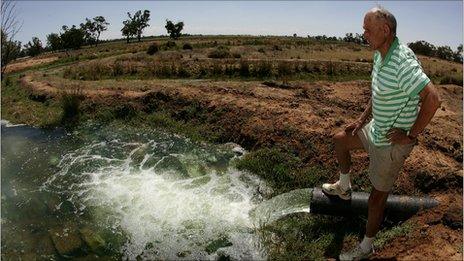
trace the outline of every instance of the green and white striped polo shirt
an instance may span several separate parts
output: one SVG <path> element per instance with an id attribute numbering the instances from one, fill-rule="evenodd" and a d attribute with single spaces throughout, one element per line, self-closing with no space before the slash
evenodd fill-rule
<path id="1" fill-rule="evenodd" d="M 372 142 L 377 146 L 387 146 L 391 145 L 386 136 L 387 132 L 392 128 L 400 128 L 409 131 L 415 122 L 419 111 L 418 105 L 420 100 L 419 93 L 430 81 L 423 71 L 419 61 L 411 49 L 400 43 L 396 37 L 383 61 L 379 51 L 374 52 L 374 59 L 372 75 L 372 110 L 373 118 L 369 135 Z"/>

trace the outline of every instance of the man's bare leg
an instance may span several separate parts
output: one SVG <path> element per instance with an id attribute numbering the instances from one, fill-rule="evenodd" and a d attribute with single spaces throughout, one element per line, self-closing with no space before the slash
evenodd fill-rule
<path id="1" fill-rule="evenodd" d="M 356 149 L 364 149 L 363 145 L 360 139 L 357 134 L 351 136 L 351 132 L 342 131 L 337 133 L 333 136 L 333 140 L 335 145 L 335 151 L 337 160 L 339 164 L 339 168 L 341 173 L 349 173 L 351 165 L 351 158 L 350 151 Z"/>
<path id="2" fill-rule="evenodd" d="M 368 220 L 366 226 L 366 236 L 370 238 L 375 236 L 379 229 L 382 221 L 385 207 L 389 192 L 385 192 L 377 190 L 374 187 L 370 194 L 368 202 Z"/>

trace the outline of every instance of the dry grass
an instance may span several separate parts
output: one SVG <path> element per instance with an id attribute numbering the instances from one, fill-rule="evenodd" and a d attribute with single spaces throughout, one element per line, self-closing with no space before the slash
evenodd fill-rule
<path id="1" fill-rule="evenodd" d="M 329 80 L 333 78 L 342 76 L 348 80 L 368 79 L 370 72 L 373 52 L 366 47 L 352 43 L 334 42 L 321 42 L 306 38 L 278 37 L 224 36 L 197 36 L 193 37 L 184 37 L 177 41 L 175 46 L 167 50 L 162 48 L 159 52 L 152 56 L 146 54 L 149 45 L 153 43 L 163 46 L 171 39 L 160 37 L 145 39 L 140 43 L 132 43 L 128 44 L 123 41 L 103 43 L 97 47 L 86 47 L 81 50 L 52 54 L 61 58 L 48 67 L 58 67 L 58 69 L 46 72 L 49 74 L 64 75 L 67 79 L 99 81 L 109 79 L 139 79 L 172 78 L 199 79 L 208 78 L 261 80 L 266 79 L 297 80 Z M 462 65 L 434 58 L 419 56 L 423 67 L 428 76 L 437 84 L 453 84 L 462 85 Z M 211 59 L 207 56 L 221 46 L 227 48 L 230 54 L 236 54 L 236 58 L 232 57 L 225 59 Z M 193 50 L 182 50 L 183 43 L 192 44 Z M 65 68 L 59 68 L 60 64 L 71 64 Z M 40 57 L 50 57 L 50 52 Z M 282 64 L 288 64 L 284 69 Z"/>

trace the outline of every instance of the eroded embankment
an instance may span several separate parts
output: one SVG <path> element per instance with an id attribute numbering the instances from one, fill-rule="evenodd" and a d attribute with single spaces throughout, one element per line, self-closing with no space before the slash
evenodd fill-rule
<path id="1" fill-rule="evenodd" d="M 96 113 L 102 107 L 117 108 L 122 112 L 140 111 L 149 114 L 159 111 L 168 112 L 174 119 L 189 122 L 206 124 L 217 134 L 219 141 L 231 141 L 239 143 L 249 149 L 276 146 L 288 148 L 309 164 L 320 164 L 331 169 L 336 170 L 332 149 L 331 135 L 362 113 L 369 96 L 369 83 L 365 81 L 358 81 L 342 83 L 295 83 L 284 88 L 266 86 L 260 82 L 241 82 L 198 80 L 193 81 L 171 80 L 127 81 L 115 81 L 107 80 L 79 86 L 83 98 L 82 109 L 88 113 Z M 444 102 L 429 126 L 419 139 L 419 143 L 406 163 L 405 169 L 396 190 L 403 193 L 426 192 L 460 187 L 462 175 L 462 108 L 460 87 L 451 85 L 437 86 Z M 55 96 L 66 90 L 53 85 L 53 80 L 46 81 L 34 80 L 34 76 L 27 76 L 21 79 L 23 86 L 27 86 L 40 99 L 47 99 L 47 96 Z M 367 160 L 362 152 L 354 155 L 355 171 L 363 169 Z M 420 191 L 411 191 L 414 186 Z"/>
<path id="2" fill-rule="evenodd" d="M 204 135 L 214 135 L 216 142 L 234 141 L 251 150 L 268 147 L 278 147 L 299 157 L 307 166 L 322 166 L 329 171 L 325 180 L 335 180 L 337 175 L 331 136 L 361 113 L 369 97 L 369 81 L 357 81 L 341 83 L 332 83 L 320 82 L 312 84 L 300 82 L 285 86 L 270 87 L 259 82 L 241 82 L 198 80 L 178 80 L 118 81 L 108 80 L 95 82 L 79 83 L 80 93 L 82 100 L 81 109 L 87 113 L 96 115 L 104 109 L 112 109 L 121 115 L 129 115 L 134 111 L 149 114 L 161 112 L 167 113 L 176 120 L 204 126 Z M 396 240 L 391 248 L 379 252 L 379 257 L 391 256 L 393 252 L 397 253 L 396 257 L 453 258 L 462 254 L 456 246 L 462 243 L 462 208 L 456 207 L 462 204 L 462 87 L 451 85 L 437 86 L 444 103 L 426 130 L 419 138 L 419 142 L 405 164 L 404 168 L 394 189 L 394 193 L 413 195 L 429 194 L 441 200 L 443 207 L 437 210 L 428 211 L 410 220 L 417 229 L 407 235 Z M 64 84 L 59 87 L 53 79 L 44 79 L 39 75 L 22 77 L 22 86 L 29 89 L 32 95 L 46 99 L 57 97 L 72 84 Z M 418 250 L 412 253 L 401 242 L 413 242 L 415 246 L 426 244 L 430 238 L 423 237 L 422 229 L 441 245 L 457 251 L 440 252 L 437 248 L 433 251 L 425 253 Z M 353 155 L 353 172 L 355 176 L 364 175 L 368 160 L 365 153 L 359 151 Z M 356 184 L 358 189 L 364 189 L 366 184 Z"/>

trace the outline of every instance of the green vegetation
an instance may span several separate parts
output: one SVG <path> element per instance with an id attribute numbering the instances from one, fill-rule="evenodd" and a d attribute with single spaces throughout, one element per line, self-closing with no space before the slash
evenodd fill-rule
<path id="1" fill-rule="evenodd" d="M 343 79 L 351 80 L 360 79 L 368 79 L 370 74 L 370 66 L 362 64 L 351 64 L 343 62 L 333 62 L 298 60 L 272 60 L 266 59 L 260 60 L 234 59 L 202 60 L 182 59 L 183 55 L 160 56 L 154 57 L 138 54 L 121 57 L 103 62 L 99 60 L 66 67 L 63 76 L 67 78 L 79 80 L 96 80 L 109 79 L 117 77 L 136 77 L 145 79 L 158 78 L 191 78 L 195 79 L 212 78 L 270 80 L 276 79 L 295 80 L 312 80 Z M 241 57 L 231 53 L 225 48 L 218 48 L 209 54 L 209 57 L 222 58 Z"/>
<path id="2" fill-rule="evenodd" d="M 177 40 L 181 35 L 181 31 L 183 30 L 184 24 L 183 22 L 179 22 L 175 24 L 171 21 L 170 20 L 166 20 L 166 24 L 165 27 L 169 35 L 173 40 Z"/>
<path id="3" fill-rule="evenodd" d="M 2 119 L 6 119 L 14 123 L 26 123 L 31 125 L 43 127 L 56 126 L 56 124 L 60 122 L 62 111 L 60 107 L 59 100 L 53 99 L 47 96 L 41 96 L 40 98 L 36 96 L 32 96 L 28 91 L 21 87 L 17 77 L 9 76 L 2 79 L 1 87 Z"/>
<path id="4" fill-rule="evenodd" d="M 104 31 L 106 31 L 109 24 L 103 16 L 96 16 L 91 20 L 87 18 L 86 17 L 86 22 L 85 24 L 81 23 L 81 27 L 84 31 L 85 33 L 86 43 L 90 45 L 94 43 L 95 43 L 95 46 L 98 46 L 100 34 Z"/>
<path id="5" fill-rule="evenodd" d="M 34 37 L 32 38 L 32 42 L 30 41 L 25 45 L 24 46 L 26 55 L 31 56 L 36 56 L 43 52 L 44 49 L 41 42 L 38 37 Z"/>
<path id="6" fill-rule="evenodd" d="M 348 218 L 317 216 L 300 214 L 298 215 L 293 215 L 277 221 L 272 224 L 258 228 L 257 232 L 265 246 L 269 249 L 270 260 L 327 260 L 327 258 L 338 258 L 341 250 L 340 247 L 343 243 L 344 237 L 353 237 L 363 230 L 364 221 L 358 218 Z"/>
<path id="7" fill-rule="evenodd" d="M 131 41 L 129 40 L 135 36 L 136 36 L 139 43 L 141 41 L 141 37 L 144 29 L 150 25 L 148 23 L 150 19 L 150 11 L 148 10 L 143 10 L 145 11 L 138 10 L 133 16 L 128 12 L 127 14 L 129 18 L 128 20 L 123 21 L 123 27 L 121 30 L 123 36 L 126 36 L 127 42 L 128 43 Z"/>
<path id="8" fill-rule="evenodd" d="M 21 42 L 10 39 L 6 32 L 5 33 L 3 29 L 1 29 L 1 73 L 2 79 L 5 72 L 6 66 L 6 65 L 10 63 L 18 57 L 20 56 L 21 50 Z"/>
<path id="9" fill-rule="evenodd" d="M 463 63 L 462 51 L 463 53 L 463 46 L 462 44 L 458 46 L 456 52 L 453 52 L 449 46 L 435 46 L 425 41 L 418 41 L 407 44 L 416 54 L 420 54 L 425 55 L 431 57 L 436 57 L 442 59 L 459 63 Z"/>
<path id="10" fill-rule="evenodd" d="M 277 195 L 298 188 L 314 187 L 320 184 L 328 175 L 328 170 L 323 168 L 320 166 L 306 166 L 298 156 L 294 155 L 284 148 L 279 148 L 277 145 L 272 148 L 264 148 L 258 149 L 247 154 L 236 162 L 236 167 L 240 170 L 247 170 L 259 176 L 268 182 L 274 189 L 274 195 Z"/>
<path id="11" fill-rule="evenodd" d="M 193 50 L 193 48 L 191 44 L 189 43 L 185 43 L 182 48 L 184 50 Z"/>
<path id="12" fill-rule="evenodd" d="M 149 47 L 147 51 L 147 54 L 152 55 L 153 55 L 158 52 L 159 48 L 157 44 L 156 43 L 152 43 Z"/>
<path id="13" fill-rule="evenodd" d="M 382 248 L 383 247 L 393 239 L 397 237 L 404 236 L 411 232 L 413 229 L 413 225 L 412 225 L 408 223 L 403 223 L 403 224 L 379 231 L 374 242 L 374 247 L 378 248 Z"/>
<path id="14" fill-rule="evenodd" d="M 65 126 L 73 126 L 78 124 L 80 117 L 82 113 L 80 108 L 80 104 L 84 97 L 80 90 L 74 90 L 69 93 L 63 93 L 61 96 L 61 110 L 62 108 L 61 124 Z"/>
<path id="15" fill-rule="evenodd" d="M 220 46 L 208 54 L 208 58 L 215 58 L 219 59 L 230 58 L 233 56 L 230 53 L 228 48 L 223 46 Z"/>

